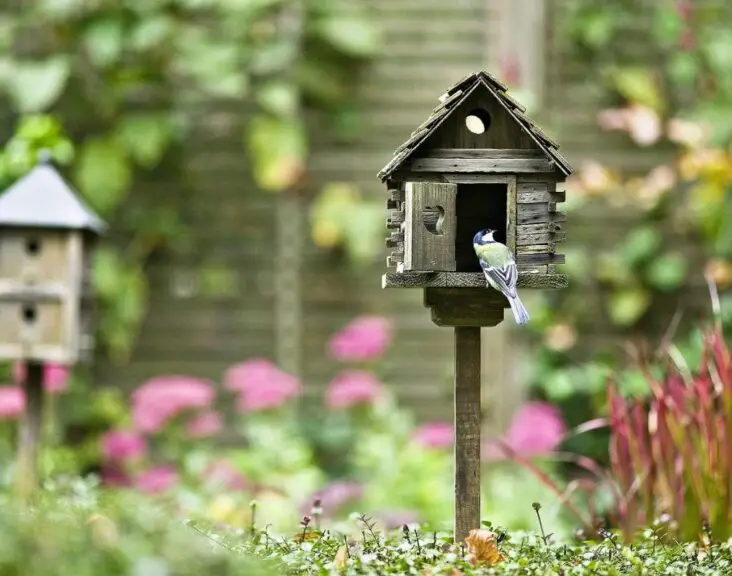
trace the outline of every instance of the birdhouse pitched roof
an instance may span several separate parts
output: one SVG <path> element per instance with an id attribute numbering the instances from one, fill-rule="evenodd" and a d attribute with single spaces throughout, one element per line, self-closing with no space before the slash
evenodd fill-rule
<path id="1" fill-rule="evenodd" d="M 53 166 L 44 162 L 37 166 L 0 195 L 0 226 L 88 230 L 101 234 L 106 228 L 106 224 L 90 209 L 82 201 L 63 179 Z"/>
<path id="2" fill-rule="evenodd" d="M 569 163 L 558 151 L 559 145 L 545 134 L 525 113 L 526 109 L 509 95 L 506 86 L 497 79 L 485 71 L 470 74 L 458 82 L 440 97 L 440 103 L 420 126 L 412 132 L 410 138 L 396 149 L 390 162 L 377 175 L 383 182 L 404 163 L 474 90 L 481 86 L 489 91 L 519 126 L 528 134 L 546 156 L 567 177 L 573 172 Z"/>

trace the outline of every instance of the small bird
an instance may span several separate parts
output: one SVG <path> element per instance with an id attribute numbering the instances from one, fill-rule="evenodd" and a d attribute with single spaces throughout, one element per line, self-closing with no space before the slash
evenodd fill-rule
<path id="1" fill-rule="evenodd" d="M 496 241 L 493 236 L 496 230 L 486 229 L 476 233 L 473 239 L 473 246 L 488 284 L 507 298 L 517 324 L 526 324 L 530 319 L 529 315 L 517 293 L 516 286 L 518 274 L 514 256 L 506 245 Z"/>

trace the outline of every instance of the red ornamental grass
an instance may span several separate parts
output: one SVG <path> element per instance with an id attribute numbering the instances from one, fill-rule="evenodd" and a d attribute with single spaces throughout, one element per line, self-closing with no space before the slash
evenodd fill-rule
<path id="1" fill-rule="evenodd" d="M 688 541 L 700 536 L 703 526 L 708 525 L 714 538 L 725 539 L 732 535 L 732 366 L 729 351 L 720 332 L 714 329 L 706 334 L 701 364 L 693 375 L 682 367 L 673 367 L 663 381 L 659 381 L 646 371 L 651 391 L 650 401 L 622 399 L 613 384 L 609 389 L 611 439 L 610 446 L 611 470 L 621 492 L 616 512 L 616 520 L 629 539 L 640 528 L 667 514 L 677 527 L 678 537 Z"/>

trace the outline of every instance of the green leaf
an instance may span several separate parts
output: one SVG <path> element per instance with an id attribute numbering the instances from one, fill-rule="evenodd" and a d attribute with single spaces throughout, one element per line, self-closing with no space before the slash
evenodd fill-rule
<path id="1" fill-rule="evenodd" d="M 616 20 L 614 16 L 607 11 L 601 10 L 588 12 L 583 16 L 577 34 L 579 37 L 588 47 L 596 49 L 606 46 L 613 36 Z"/>
<path id="2" fill-rule="evenodd" d="M 700 63 L 697 57 L 693 53 L 687 52 L 677 52 L 669 54 L 669 58 L 667 66 L 669 75 L 675 83 L 683 87 L 692 87 L 696 79 L 700 69 Z"/>
<path id="3" fill-rule="evenodd" d="M 100 298 L 105 299 L 112 297 L 115 295 L 120 282 L 120 271 L 122 264 L 118 254 L 112 249 L 107 247 L 100 247 L 94 251 L 92 273 L 92 282 L 95 292 Z"/>
<path id="4" fill-rule="evenodd" d="M 265 115 L 259 115 L 251 123 L 247 136 L 247 144 L 253 167 L 255 177 L 258 183 L 264 190 L 277 191 L 285 189 L 293 185 L 302 175 L 307 147 L 306 131 L 303 122 L 296 119 L 282 120 Z"/>
<path id="5" fill-rule="evenodd" d="M 657 112 L 663 111 L 664 101 L 652 71 L 648 69 L 637 67 L 623 67 L 610 70 L 609 77 L 612 84 L 619 93 L 629 101 L 646 106 Z"/>
<path id="6" fill-rule="evenodd" d="M 652 19 L 652 29 L 655 37 L 660 45 L 668 47 L 676 47 L 684 29 L 685 24 L 677 10 L 671 10 L 666 6 L 658 6 Z"/>
<path id="7" fill-rule="evenodd" d="M 614 293 L 609 300 L 609 314 L 613 322 L 617 325 L 625 327 L 632 325 L 641 318 L 650 305 L 651 301 L 650 295 L 645 291 L 639 288 L 633 289 L 631 288 Z"/>
<path id="8" fill-rule="evenodd" d="M 149 50 L 160 45 L 169 38 L 174 29 L 175 22 L 169 16 L 157 16 L 141 20 L 132 30 L 130 34 L 130 44 L 134 49 L 142 51 Z"/>
<path id="9" fill-rule="evenodd" d="M 117 126 L 116 131 L 117 136 L 128 154 L 140 165 L 147 168 L 153 167 L 161 160 L 171 141 L 173 134 L 173 129 L 170 117 L 165 114 L 137 114 L 123 117 Z"/>
<path id="10" fill-rule="evenodd" d="M 362 16 L 345 14 L 329 14 L 316 24 L 316 31 L 319 36 L 337 50 L 351 56 L 362 57 L 369 57 L 376 54 L 380 44 L 381 36 L 376 28 L 366 19 Z"/>
<path id="11" fill-rule="evenodd" d="M 262 109 L 276 116 L 291 117 L 296 113 L 298 105 L 298 92 L 295 85 L 281 81 L 273 81 L 263 86 L 258 90 L 256 98 L 259 105 Z"/>
<path id="12" fill-rule="evenodd" d="M 654 287 L 662 291 L 670 291 L 679 288 L 684 282 L 687 274 L 688 264 L 683 255 L 675 253 L 669 253 L 656 258 L 650 262 L 646 273 L 646 277 L 649 283 Z"/>
<path id="13" fill-rule="evenodd" d="M 94 22 L 83 32 L 83 40 L 86 46 L 88 54 L 93 63 L 100 67 L 107 67 L 117 62 L 122 54 L 123 46 L 123 29 L 121 20 L 110 18 L 106 18 L 101 20 Z"/>
<path id="14" fill-rule="evenodd" d="M 79 159 L 76 169 L 76 181 L 81 191 L 90 202 L 100 213 L 108 215 L 116 208 L 125 197 L 131 183 L 132 176 L 130 166 L 123 147 L 113 139 L 105 138 L 93 138 L 86 141 L 81 148 Z"/>
<path id="15" fill-rule="evenodd" d="M 271 42 L 257 48 L 253 55 L 250 63 L 250 67 L 253 73 L 261 75 L 270 74 L 283 71 L 288 68 L 297 56 L 297 46 L 289 39 L 278 39 L 277 41 Z"/>
<path id="16" fill-rule="evenodd" d="M 618 250 L 619 256 L 624 265 L 631 268 L 638 265 L 654 256 L 661 244 L 662 240 L 661 234 L 654 228 L 650 226 L 645 226 L 632 230 L 621 244 Z"/>
<path id="17" fill-rule="evenodd" d="M 71 68 L 69 57 L 60 55 L 49 58 L 44 61 L 19 61 L 14 63 L 12 71 L 12 79 L 5 87 L 16 109 L 20 112 L 26 113 L 43 111 L 53 105 L 59 98 L 63 92 L 69 77 Z"/>

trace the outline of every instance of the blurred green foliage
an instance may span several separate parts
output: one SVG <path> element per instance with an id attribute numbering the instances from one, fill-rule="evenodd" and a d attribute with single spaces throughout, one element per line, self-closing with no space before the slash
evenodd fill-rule
<path id="1" fill-rule="evenodd" d="M 335 130 L 356 113 L 352 96 L 360 64 L 377 52 L 380 35 L 366 14 L 366 3 L 353 2 L 346 9 L 337 2 L 317 0 L 259 0 L 248 2 L 197 0 L 90 2 L 82 0 L 32 0 L 19 9 L 0 12 L 0 94 L 7 96 L 14 112 L 26 115 L 52 111 L 72 136 L 76 149 L 71 175 L 84 197 L 112 225 L 115 242 L 104 245 L 96 255 L 94 279 L 100 299 L 99 343 L 112 360 L 123 361 L 128 355 L 146 308 L 147 290 L 144 268 L 151 254 L 160 247 L 176 248 L 185 238 L 179 203 L 185 189 L 171 188 L 159 199 L 135 193 L 135 185 L 167 163 L 182 171 L 179 148 L 192 133 L 195 108 L 222 101 L 239 102 L 247 119 L 243 143 L 259 188 L 273 192 L 296 189 L 304 178 L 309 137 L 304 111 L 315 111 Z M 74 155 L 67 140 L 47 117 L 33 126 L 23 125 L 24 135 L 14 139 L 53 146 L 57 162 L 68 165 Z M 0 177 L 18 177 L 35 162 L 34 151 L 14 145 L 6 151 Z"/>
<path id="2" fill-rule="evenodd" d="M 699 319 L 688 312 L 701 297 L 707 274 L 721 289 L 723 316 L 728 322 L 732 298 L 725 290 L 732 284 L 732 236 L 726 222 L 732 210 L 732 163 L 729 122 L 721 121 L 732 113 L 732 83 L 728 81 L 732 38 L 727 26 L 732 8 L 724 3 L 662 0 L 642 8 L 633 0 L 608 3 L 586 0 L 571 1 L 562 33 L 568 38 L 573 53 L 587 68 L 587 81 L 603 85 L 605 109 L 597 118 L 603 129 L 624 134 L 629 148 L 637 150 L 639 159 L 648 151 L 657 159 L 640 172 L 605 165 L 601 157 L 580 167 L 567 184 L 570 221 L 603 221 L 602 241 L 593 246 L 575 232 L 570 234 L 576 242 L 568 244 L 566 271 L 571 277 L 569 290 L 543 295 L 546 305 L 535 312 L 533 341 L 540 346 L 535 357 L 533 386 L 541 396 L 562 403 L 569 424 L 578 424 L 606 411 L 606 378 L 615 373 L 622 393 L 639 396 L 646 392 L 640 371 L 627 365 L 629 360 L 653 357 L 666 331 L 679 334 L 682 347 L 692 355 L 698 354 L 699 338 L 693 330 Z M 597 432 L 568 441 L 567 447 L 605 461 L 607 433 Z"/>

